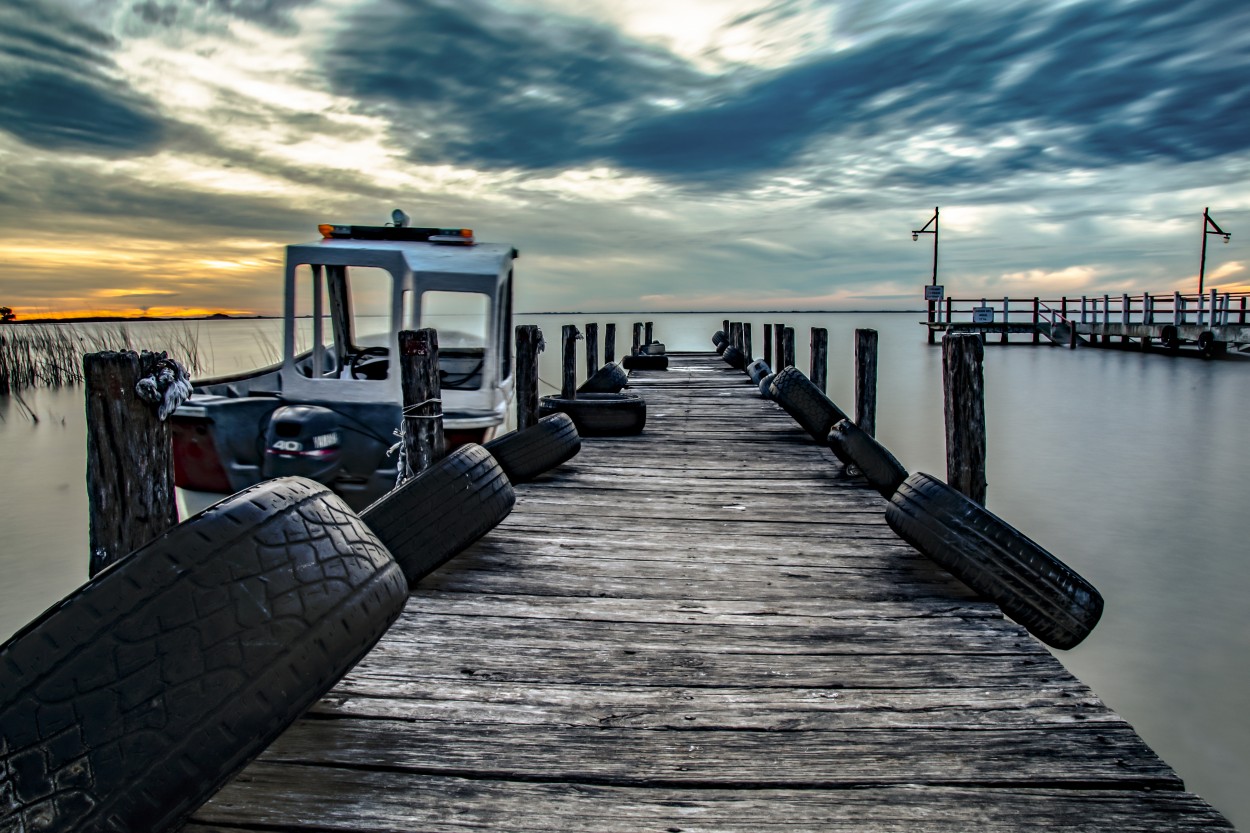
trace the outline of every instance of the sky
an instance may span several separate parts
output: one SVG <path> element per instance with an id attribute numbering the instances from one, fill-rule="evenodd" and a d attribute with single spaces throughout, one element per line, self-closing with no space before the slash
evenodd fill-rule
<path id="1" fill-rule="evenodd" d="M 382 224 L 398 206 L 418 225 L 472 227 L 480 239 L 518 247 L 518 311 L 883 309 L 919 307 L 932 270 L 932 237 L 910 238 L 941 206 L 939 280 L 955 298 L 1195 291 L 1205 207 L 1233 241 L 1209 237 L 1206 286 L 1250 290 L 1250 4 L 1242 0 L 628 0 L 4 0 L 0 5 L 0 302 L 20 315 L 280 313 L 283 246 L 315 239 L 318 222 Z"/>

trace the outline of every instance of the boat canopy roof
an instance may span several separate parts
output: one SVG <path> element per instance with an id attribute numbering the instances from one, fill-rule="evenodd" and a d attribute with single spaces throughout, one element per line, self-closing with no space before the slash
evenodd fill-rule
<path id="1" fill-rule="evenodd" d="M 393 270 L 401 263 L 414 274 L 425 274 L 499 276 L 506 273 L 517 253 L 513 247 L 501 244 L 477 243 L 470 245 L 449 245 L 438 243 L 412 241 L 341 239 L 328 238 L 305 244 L 287 246 L 287 263 L 338 265 L 376 266 Z"/>

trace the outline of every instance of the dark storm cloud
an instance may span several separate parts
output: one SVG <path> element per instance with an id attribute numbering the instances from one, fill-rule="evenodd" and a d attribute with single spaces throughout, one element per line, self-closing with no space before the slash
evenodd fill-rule
<path id="1" fill-rule="evenodd" d="M 116 46 L 110 37 L 71 17 L 62 7 L 44 0 L 8 0 L 0 8 L 0 127 L 28 144 L 42 149 L 83 151 L 110 154 L 142 153 L 157 147 L 164 133 L 164 124 L 153 103 L 118 80 L 110 52 Z"/>
<path id="2" fill-rule="evenodd" d="M 1109 166 L 1152 159 L 1188 163 L 1250 148 L 1245 112 L 1250 112 L 1250 7 L 1211 0 L 1077 3 L 1057 10 L 1034 3 L 927 13 L 923 18 L 892 20 L 889 35 L 876 30 L 862 44 L 763 75 L 711 78 L 673 57 L 590 24 L 519 16 L 481 3 L 452 5 L 384 0 L 353 19 L 327 60 L 332 86 L 388 111 L 404 129 L 397 138 L 419 159 L 490 167 L 551 168 L 599 159 L 624 168 L 690 182 L 730 179 L 784 171 L 819 154 L 827 160 L 845 146 L 871 146 L 875 135 L 949 127 L 961 143 L 988 144 L 1008 133 L 1021 133 L 1035 144 L 987 154 L 984 160 L 936 160 L 931 168 L 883 170 L 883 182 L 905 176 L 917 186 L 983 181 L 1025 170 Z M 676 108 L 656 105 L 663 97 L 682 103 Z"/>
<path id="3" fill-rule="evenodd" d="M 403 131 L 400 138 L 420 160 L 498 167 L 543 168 L 561 166 L 598 155 L 628 119 L 660 110 L 655 99 L 672 94 L 687 96 L 707 82 L 685 64 L 660 50 L 631 41 L 608 28 L 587 23 L 506 12 L 483 2 L 412 2 L 381 0 L 360 11 L 326 57 L 327 75 L 333 87 L 372 105 L 382 105 Z"/>
<path id="4" fill-rule="evenodd" d="M 211 27 L 222 18 L 234 18 L 244 20 L 282 32 L 291 32 L 297 28 L 294 13 L 299 8 L 310 4 L 314 0 L 165 0 L 141 0 L 130 7 L 136 19 L 149 26 L 160 27 L 206 28 Z"/>

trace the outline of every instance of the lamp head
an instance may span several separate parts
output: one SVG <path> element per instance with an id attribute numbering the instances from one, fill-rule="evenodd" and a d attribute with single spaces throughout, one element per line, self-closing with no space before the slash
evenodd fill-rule
<path id="1" fill-rule="evenodd" d="M 914 231 L 912 233 L 912 238 L 913 242 L 918 241 L 918 232 Z"/>
<path id="2" fill-rule="evenodd" d="M 1231 233 L 1225 233 L 1223 236 L 1223 242 L 1227 245 L 1230 241 Z"/>

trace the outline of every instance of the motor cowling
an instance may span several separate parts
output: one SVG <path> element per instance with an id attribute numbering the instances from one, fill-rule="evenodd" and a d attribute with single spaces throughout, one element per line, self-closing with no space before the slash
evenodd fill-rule
<path id="1" fill-rule="evenodd" d="M 262 470 L 266 477 L 302 476 L 328 483 L 342 467 L 343 432 L 339 415 L 330 409 L 309 405 L 291 405 L 277 408 L 271 415 L 265 434 L 265 451 Z"/>

